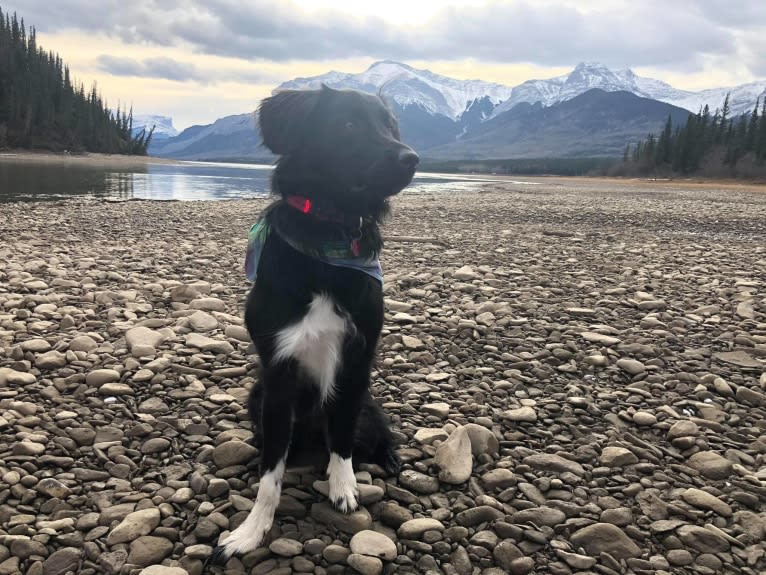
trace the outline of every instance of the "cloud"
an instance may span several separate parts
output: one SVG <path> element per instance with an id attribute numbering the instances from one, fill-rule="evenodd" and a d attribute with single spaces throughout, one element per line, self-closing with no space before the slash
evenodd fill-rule
<path id="1" fill-rule="evenodd" d="M 196 81 L 206 81 L 205 77 L 191 64 L 177 61 L 170 58 L 162 57 L 147 58 L 141 61 L 132 58 L 118 57 L 102 54 L 97 59 L 97 66 L 100 71 L 119 76 L 132 76 L 150 78 L 160 78 L 179 82 Z"/>
<path id="2" fill-rule="evenodd" d="M 446 2 L 424 23 L 399 25 L 379 17 L 355 15 L 330 8 L 308 12 L 291 0 L 261 0 L 254 2 L 227 0 L 190 0 L 182 4 L 166 0 L 134 0 L 130 3 L 114 0 L 103 0 L 96 12 L 90 0 L 23 0 L 17 9 L 30 22 L 47 31 L 73 28 L 107 34 L 131 43 L 187 47 L 193 52 L 241 59 L 281 62 L 335 60 L 361 57 L 412 60 L 464 60 L 470 57 L 482 62 L 533 63 L 542 66 L 570 66 L 580 60 L 598 60 L 612 66 L 648 66 L 686 72 L 699 71 L 711 57 L 744 61 L 752 73 L 762 72 L 761 59 L 745 57 L 757 52 L 760 37 L 766 36 L 766 2 L 749 2 L 733 11 L 730 0 L 688 0 L 681 2 L 646 0 L 553 1 L 547 0 L 489 1 L 483 4 L 453 5 Z M 190 69 L 164 69 L 167 75 L 189 76 Z M 159 74 L 164 68 L 158 64 L 154 71 Z"/>
<path id="3" fill-rule="evenodd" d="M 248 70 L 220 67 L 216 69 L 204 69 L 192 64 L 165 57 L 152 57 L 141 60 L 127 57 L 119 57 L 101 53 L 96 60 L 97 69 L 102 72 L 116 76 L 129 77 L 156 78 L 179 82 L 195 82 L 203 84 L 215 84 L 221 82 L 234 82 L 254 84 L 274 83 L 278 78 L 272 74 L 263 73 L 256 70 Z"/>

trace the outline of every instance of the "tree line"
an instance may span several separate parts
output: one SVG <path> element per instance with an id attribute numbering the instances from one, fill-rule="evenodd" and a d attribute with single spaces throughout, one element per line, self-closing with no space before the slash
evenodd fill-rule
<path id="1" fill-rule="evenodd" d="M 145 155 L 152 136 L 152 131 L 132 135 L 132 110 L 110 110 L 94 85 L 88 92 L 82 83 L 74 83 L 70 71 L 59 56 L 38 46 L 34 27 L 27 30 L 23 20 L 3 12 L 0 7 L 0 150 L 4 147 L 78 152 L 85 151 L 92 152 Z"/>
<path id="2" fill-rule="evenodd" d="M 763 102 L 757 101 L 752 112 L 731 118 L 728 93 L 722 107 L 711 114 L 707 105 L 696 114 L 689 114 L 686 124 L 673 126 L 669 116 L 660 135 L 649 134 L 647 138 L 625 148 L 622 160 L 612 171 L 613 175 L 697 175 L 717 177 L 766 177 L 766 97 Z"/>

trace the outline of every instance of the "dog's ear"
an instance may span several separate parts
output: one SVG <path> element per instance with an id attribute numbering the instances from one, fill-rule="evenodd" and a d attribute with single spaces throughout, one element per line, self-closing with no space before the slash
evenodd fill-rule
<path id="1" fill-rule="evenodd" d="M 264 145 L 277 155 L 289 154 L 303 139 L 303 132 L 307 125 L 307 121 L 311 113 L 316 106 L 321 92 L 320 90 L 283 90 L 270 97 L 263 100 L 258 109 L 258 120 L 260 132 Z"/>

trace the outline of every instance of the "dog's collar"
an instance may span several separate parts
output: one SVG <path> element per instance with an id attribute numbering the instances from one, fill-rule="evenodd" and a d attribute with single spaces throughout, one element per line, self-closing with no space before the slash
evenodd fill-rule
<path id="1" fill-rule="evenodd" d="M 328 207 L 319 207 L 315 201 L 303 196 L 292 195 L 286 197 L 285 201 L 288 206 L 299 211 L 304 214 L 311 215 L 320 220 L 334 223 L 341 224 L 353 230 L 361 230 L 363 219 L 361 216 L 353 216 Z"/>

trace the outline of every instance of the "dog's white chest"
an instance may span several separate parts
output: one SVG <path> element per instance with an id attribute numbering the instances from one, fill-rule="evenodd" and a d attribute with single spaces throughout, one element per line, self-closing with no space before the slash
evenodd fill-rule
<path id="1" fill-rule="evenodd" d="M 301 320 L 283 329 L 277 334 L 276 341 L 275 360 L 280 361 L 292 358 L 314 379 L 320 390 L 321 402 L 325 401 L 333 395 L 335 379 L 342 355 L 342 349 L 348 328 L 348 320 L 338 313 L 330 297 L 324 294 L 314 295 L 307 313 Z"/>

